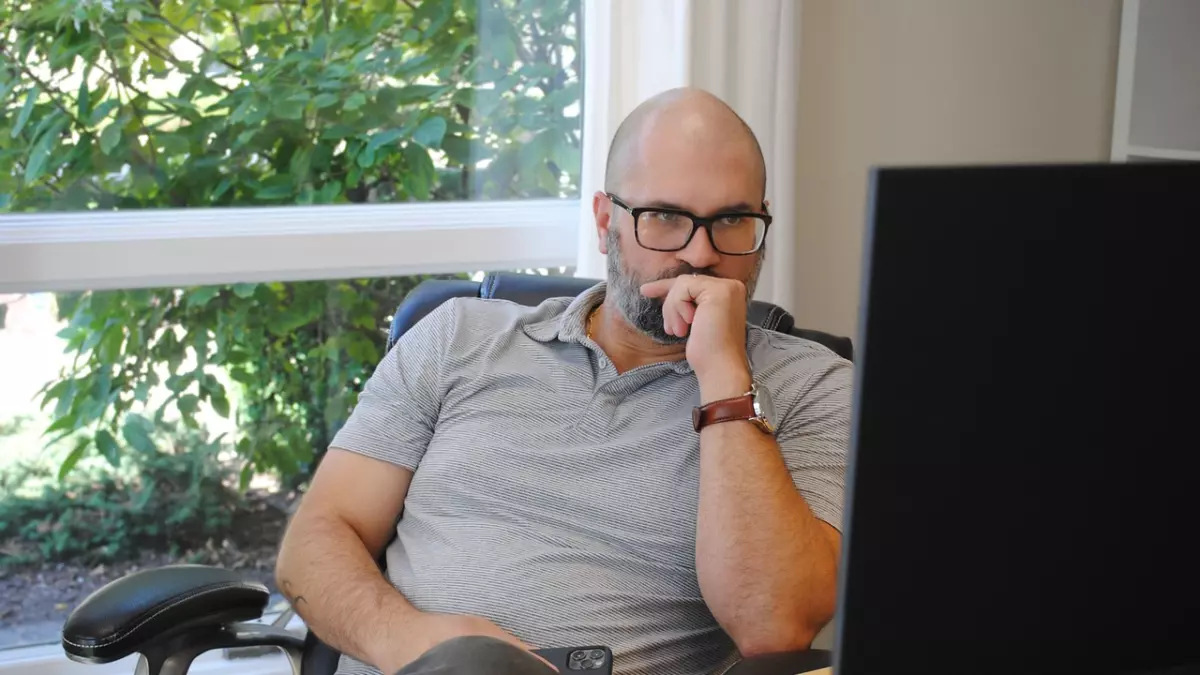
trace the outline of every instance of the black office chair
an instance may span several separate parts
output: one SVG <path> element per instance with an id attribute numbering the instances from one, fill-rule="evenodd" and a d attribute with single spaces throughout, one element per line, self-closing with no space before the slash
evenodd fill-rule
<path id="1" fill-rule="evenodd" d="M 280 647 L 290 660 L 294 675 L 333 675 L 340 655 L 310 631 L 303 638 L 277 625 L 247 623 L 261 617 L 269 601 L 269 590 L 261 583 L 245 579 L 234 570 L 198 565 L 175 565 L 132 573 L 95 591 L 70 614 L 63 628 L 62 646 L 70 660 L 101 665 L 140 653 L 145 675 L 185 675 L 195 656 L 214 649 L 267 646 Z M 397 310 L 390 328 L 388 347 L 429 312 L 448 299 L 461 296 L 505 299 L 526 305 L 536 305 L 547 298 L 575 296 L 598 282 L 591 279 L 492 273 L 481 282 L 462 280 L 432 280 L 423 282 L 408 295 Z M 741 660 L 726 675 L 788 675 L 829 666 L 829 652 L 811 650 Z M 755 301 L 750 308 L 750 321 L 769 329 L 791 334 L 820 343 L 848 360 L 853 356 L 851 340 L 816 331 L 795 328 L 793 317 L 777 306 Z"/>

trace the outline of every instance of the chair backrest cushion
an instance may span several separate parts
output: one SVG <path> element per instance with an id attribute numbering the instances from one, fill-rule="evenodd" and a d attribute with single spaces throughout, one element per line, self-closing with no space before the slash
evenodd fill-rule
<path id="1" fill-rule="evenodd" d="M 397 310 L 390 328 L 388 347 L 423 317 L 451 297 L 475 297 L 505 299 L 525 306 L 534 306 L 551 297 L 574 297 L 596 284 L 600 280 L 567 276 L 547 276 L 499 272 L 487 274 L 482 282 L 463 280 L 426 280 L 411 291 Z M 853 359 L 853 347 L 851 339 L 813 330 L 796 328 L 793 317 L 783 309 L 771 303 L 752 301 L 748 321 L 765 328 L 794 335 L 822 344 L 846 359 Z"/>

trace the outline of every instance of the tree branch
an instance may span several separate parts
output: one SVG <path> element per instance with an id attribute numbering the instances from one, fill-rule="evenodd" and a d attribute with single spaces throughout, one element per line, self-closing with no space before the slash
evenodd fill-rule
<path id="1" fill-rule="evenodd" d="M 52 94 L 71 100 L 65 92 L 56 88 L 33 73 L 25 63 L 19 62 L 10 55 L 0 43 L 0 52 L 6 60 L 17 65 L 23 74 L 37 84 L 42 90 L 46 92 L 52 103 L 70 119 L 71 119 L 82 132 L 87 126 L 77 117 Z"/>
<path id="2" fill-rule="evenodd" d="M 529 51 L 522 41 L 519 29 L 514 28 L 513 30 L 516 34 L 514 37 L 514 43 L 518 51 L 518 55 L 523 64 L 531 64 L 535 62 L 535 58 Z M 532 30 L 533 23 L 531 20 L 530 25 Z"/>
<path id="3" fill-rule="evenodd" d="M 291 21 L 286 11 L 283 6 L 282 0 L 275 0 L 275 3 L 285 24 L 287 31 L 291 35 L 294 31 Z"/>
<path id="4" fill-rule="evenodd" d="M 538 51 L 537 57 L 535 57 L 527 51 L 525 53 L 531 58 L 540 58 L 548 61 L 545 46 L 544 35 L 538 30 L 536 20 L 531 19 L 527 24 L 533 37 L 535 47 Z M 544 95 L 548 95 L 559 88 L 554 86 L 553 80 L 543 78 L 540 85 Z M 523 46 L 518 38 L 517 44 Z"/>
<path id="5" fill-rule="evenodd" d="M 149 152 L 149 168 L 157 173 L 157 153 L 154 147 L 153 138 L 150 131 L 147 127 L 144 115 L 138 108 L 135 101 L 131 99 L 129 103 L 130 108 L 137 119 L 142 132 L 147 136 L 146 145 Z M 119 77 L 120 68 L 107 40 L 101 35 L 102 47 L 112 65 L 118 87 L 123 84 L 128 88 L 137 91 L 131 83 Z M 141 158 L 135 150 L 134 155 L 145 162 L 145 158 Z"/>
<path id="6" fill-rule="evenodd" d="M 42 185 L 47 188 L 57 196 L 62 196 L 63 192 L 58 185 L 58 180 L 52 173 L 41 176 Z M 23 174 L 26 168 L 26 164 L 19 162 L 14 162 L 14 168 L 18 170 L 13 174 Z"/>
<path id="7" fill-rule="evenodd" d="M 98 61 L 91 64 L 96 68 L 106 75 L 118 85 L 123 84 L 128 91 L 132 91 L 137 96 L 162 106 L 166 112 L 152 112 L 152 114 L 168 114 L 182 117 L 183 113 L 177 107 L 172 107 L 163 101 L 153 98 L 148 94 L 132 85 L 129 81 L 123 79 L 115 72 L 118 68 L 114 68 L 112 72 L 104 67 Z"/>
<path id="8" fill-rule="evenodd" d="M 243 37 L 241 24 L 237 14 L 230 9 L 227 13 L 235 29 L 237 40 L 243 54 L 246 63 L 248 64 L 251 60 L 250 56 Z"/>
<path id="9" fill-rule="evenodd" d="M 181 37 L 187 40 L 217 61 L 225 65 L 234 71 L 241 72 L 243 68 L 226 59 L 222 56 L 194 38 L 186 31 L 172 22 L 160 13 L 156 13 L 152 16 L 160 20 L 174 31 Z"/>
<path id="10" fill-rule="evenodd" d="M 167 50 L 155 44 L 140 39 L 132 34 L 132 32 L 128 32 L 129 37 L 138 45 L 147 51 L 152 53 L 182 71 L 190 67 L 179 60 Z M 234 89 L 225 86 L 209 77 L 211 83 L 228 93 L 233 93 Z M 143 96 L 149 96 L 137 89 L 133 89 Z M 126 82 L 127 86 L 132 89 L 132 85 Z"/>

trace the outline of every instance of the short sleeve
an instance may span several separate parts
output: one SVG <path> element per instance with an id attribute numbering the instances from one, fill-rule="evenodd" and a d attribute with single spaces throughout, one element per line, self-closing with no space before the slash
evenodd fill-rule
<path id="1" fill-rule="evenodd" d="M 443 374 L 444 350 L 451 341 L 454 324 L 455 301 L 450 300 L 431 312 L 404 333 L 379 364 L 361 392 L 357 404 L 345 424 L 334 437 L 332 446 L 381 460 L 415 471 L 423 456 L 433 435 L 444 395 Z"/>
<path id="2" fill-rule="evenodd" d="M 849 362 L 839 359 L 799 380 L 789 400 L 779 402 L 785 404 L 776 437 L 794 483 L 816 516 L 841 531 L 843 512 L 852 402 L 853 368 Z"/>

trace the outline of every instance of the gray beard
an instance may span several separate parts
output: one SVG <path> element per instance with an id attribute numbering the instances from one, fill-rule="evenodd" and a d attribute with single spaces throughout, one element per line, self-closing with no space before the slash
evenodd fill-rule
<path id="1" fill-rule="evenodd" d="M 663 311 L 664 301 L 660 298 L 649 298 L 641 294 L 640 287 L 643 283 L 690 274 L 718 277 L 710 268 L 695 268 L 686 262 L 653 278 L 639 279 L 626 269 L 620 255 L 620 238 L 615 228 L 610 228 L 608 233 L 607 278 L 606 299 L 611 300 L 629 324 L 661 345 L 672 345 L 685 343 L 687 338 L 668 334 L 665 329 Z M 765 256 L 765 249 L 760 251 L 755 269 L 751 277 L 746 283 L 748 304 L 753 295 Z"/>

